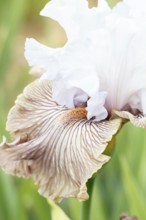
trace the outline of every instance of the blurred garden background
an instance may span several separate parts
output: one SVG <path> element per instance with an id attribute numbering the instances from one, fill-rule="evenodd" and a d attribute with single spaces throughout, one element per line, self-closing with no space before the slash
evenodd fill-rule
<path id="1" fill-rule="evenodd" d="M 47 2 L 47 0 L 0 0 L 0 142 L 5 134 L 6 138 L 10 138 L 8 134 L 5 130 L 5 125 L 8 111 L 13 105 L 17 95 L 20 94 L 25 86 L 34 79 L 29 73 L 29 68 L 24 58 L 24 44 L 26 37 L 34 37 L 39 41 L 50 46 L 55 47 L 62 46 L 66 41 L 66 37 L 64 31 L 56 22 L 44 17 L 39 16 L 39 12 Z M 129 124 L 127 124 L 118 135 L 116 142 L 116 148 L 111 161 L 100 171 L 96 177 L 96 182 L 94 187 L 91 216 L 91 220 L 118 220 L 120 215 L 125 212 L 129 214 L 138 216 L 140 220 L 146 220 L 146 130 L 142 129 L 138 129 Z M 48 204 L 47 200 L 41 197 L 37 192 L 37 187 L 29 180 L 24 180 L 9 176 L 0 171 L 0 220 L 66 220 L 58 212 L 54 212 L 54 208 Z M 81 203 L 74 199 L 68 199 L 58 204 L 72 220 L 79 220 Z M 117 0 L 109 0 L 108 3 L 112 6 L 116 4 Z M 92 0 L 90 6 L 95 4 L 96 1 Z"/>

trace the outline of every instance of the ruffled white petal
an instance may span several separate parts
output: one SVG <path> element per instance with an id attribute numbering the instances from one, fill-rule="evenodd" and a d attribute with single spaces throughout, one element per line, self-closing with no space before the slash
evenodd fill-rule
<path id="1" fill-rule="evenodd" d="M 110 112 L 114 109 L 123 109 L 129 102 L 130 97 L 146 87 L 146 52 L 146 29 L 142 29 L 136 24 L 134 20 L 130 20 L 126 18 L 121 17 L 117 17 L 114 13 L 107 22 L 108 29 L 106 30 L 105 39 L 100 36 L 102 36 L 99 31 L 99 36 L 101 46 L 100 50 L 99 49 L 98 43 L 95 51 L 105 51 L 101 55 L 99 62 L 99 65 L 97 61 L 97 69 L 99 76 L 99 80 L 101 85 L 100 89 L 109 93 L 108 97 L 106 101 L 106 107 Z"/>
<path id="2" fill-rule="evenodd" d="M 88 198 L 86 183 L 91 176 L 101 168 L 103 164 L 109 160 L 109 157 L 104 155 L 103 153 L 108 144 L 108 143 L 117 132 L 121 125 L 121 119 L 116 119 L 99 123 L 86 120 L 86 112 L 85 108 L 68 109 L 60 106 L 52 99 L 51 87 L 48 81 L 41 82 L 37 81 L 30 85 L 24 90 L 23 94 L 18 97 L 16 104 L 12 109 L 9 114 L 7 125 L 7 130 L 11 132 L 14 142 L 9 144 L 4 140 L 0 147 L 0 166 L 8 173 L 21 177 L 33 179 L 39 187 L 39 192 L 46 197 L 56 200 L 68 197 L 76 197 L 82 200 L 84 200 Z"/>
<path id="3" fill-rule="evenodd" d="M 99 79 L 90 53 L 90 45 L 87 41 L 79 42 L 73 44 L 69 43 L 63 48 L 58 50 L 52 49 L 42 45 L 36 41 L 32 39 L 27 39 L 26 43 L 25 52 L 25 56 L 31 66 L 35 66 L 40 67 L 44 69 L 44 73 L 41 77 L 41 80 L 49 80 L 47 79 L 53 80 L 53 96 L 57 103 L 63 106 L 71 107 L 75 107 L 78 102 L 79 106 L 86 103 L 89 97 L 95 96 L 96 92 L 98 96 L 99 83 Z M 98 118 L 102 114 L 97 112 L 96 115 Z M 89 112 L 91 108 L 89 105 Z M 93 114 L 89 113 L 88 116 Z M 81 101 L 81 97 L 83 98 Z M 88 62 L 85 61 L 88 60 Z"/>
<path id="4" fill-rule="evenodd" d="M 58 56 L 59 56 L 61 52 L 60 49 L 56 49 L 50 48 L 41 44 L 35 40 L 30 38 L 31 39 L 27 39 L 25 43 L 25 54 L 24 52 L 25 57 L 27 60 L 30 66 L 35 66 L 41 68 L 43 68 L 45 73 L 48 72 L 49 72 L 49 74 L 50 80 L 51 80 L 55 79 L 58 75 Z"/>
<path id="5" fill-rule="evenodd" d="M 71 41 L 80 37 L 85 37 L 88 33 L 89 32 L 95 29 L 103 24 L 103 17 L 101 13 L 105 11 L 109 11 L 110 10 L 108 6 L 104 1 L 100 1 L 100 6 L 98 11 L 97 8 L 92 8 L 92 10 L 88 8 L 88 1 L 84 0 L 51 0 L 45 7 L 41 12 L 40 14 L 51 18 L 59 22 L 59 23 L 64 29 L 67 35 L 69 41 Z"/>
<path id="6" fill-rule="evenodd" d="M 69 107 L 75 107 L 77 103 L 83 105 L 87 104 L 88 118 L 95 118 L 99 120 L 104 120 L 107 116 L 107 111 L 110 115 L 113 109 L 122 110 L 131 109 L 132 113 L 140 111 L 145 114 L 146 110 L 144 99 L 144 95 L 139 94 L 145 94 L 146 86 L 146 25 L 145 6 L 146 2 L 143 0 L 125 0 L 116 5 L 111 11 L 105 0 L 100 0 L 97 8 L 88 9 L 87 1 L 83 0 L 53 0 L 45 6 L 40 15 L 48 16 L 59 22 L 65 30 L 68 36 L 68 42 L 63 48 L 53 49 L 43 46 L 31 39 L 26 41 L 26 50 L 25 55 L 28 61 L 31 66 L 37 66 L 45 69 L 45 73 L 41 77 L 42 80 L 53 80 L 53 97 L 59 104 Z M 106 92 L 108 96 L 99 96 L 100 92 Z M 76 97 L 80 97 L 78 102 Z"/>
<path id="7" fill-rule="evenodd" d="M 106 12 L 110 12 L 111 10 L 106 0 L 98 0 L 98 10 L 101 11 Z"/>
<path id="8" fill-rule="evenodd" d="M 128 5 L 131 10 L 133 10 L 133 16 L 134 14 L 138 16 L 138 15 L 141 16 L 145 15 L 146 11 L 146 1 L 144 0 L 124 0 L 123 2 Z"/>

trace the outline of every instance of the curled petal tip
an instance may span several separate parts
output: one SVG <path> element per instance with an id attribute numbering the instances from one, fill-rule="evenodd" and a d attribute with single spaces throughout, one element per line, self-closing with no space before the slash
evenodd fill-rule
<path id="1" fill-rule="evenodd" d="M 4 135 L 2 138 L 2 143 L 0 143 L 0 148 L 1 148 L 5 145 L 6 141 L 6 137 Z"/>
<path id="2" fill-rule="evenodd" d="M 114 115 L 115 114 L 123 119 L 127 120 L 131 120 L 130 121 L 134 126 L 142 128 L 146 128 L 146 116 L 145 116 L 142 114 L 133 115 L 133 114 L 127 111 L 114 111 Z"/>

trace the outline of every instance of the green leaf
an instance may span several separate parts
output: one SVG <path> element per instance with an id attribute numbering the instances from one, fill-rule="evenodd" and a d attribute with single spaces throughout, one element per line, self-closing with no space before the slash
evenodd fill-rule
<path id="1" fill-rule="evenodd" d="M 123 1 L 121 0 L 107 0 L 108 4 L 112 7 L 116 5 L 118 2 Z"/>
<path id="2" fill-rule="evenodd" d="M 121 168 L 121 172 L 125 193 L 128 203 L 131 213 L 128 214 L 135 215 L 140 219 L 146 219 L 146 210 L 145 206 L 146 204 L 146 200 L 143 195 L 144 193 L 141 189 L 140 185 L 137 181 L 137 180 L 136 176 L 132 172 L 127 161 L 126 161 L 124 157 L 121 157 L 120 162 Z"/>
<path id="3" fill-rule="evenodd" d="M 12 57 L 12 56 L 11 52 L 15 37 L 17 36 L 17 32 L 22 22 L 22 20 L 24 16 L 25 10 L 24 11 L 27 1 L 25 0 L 20 0 L 22 1 L 17 0 L 13 0 L 9 2 L 9 7 L 7 7 L 7 4 L 3 5 L 3 9 L 0 12 L 4 10 L 7 12 L 5 16 L 2 18 L 5 20 L 7 20 L 6 25 L 5 23 L 4 30 L 5 28 L 7 33 L 4 42 L 0 42 L 1 44 L 0 65 L 0 70 L 1 68 L 0 75 L 1 79 L 0 83 L 2 83 L 2 78 L 3 80 L 5 76 L 9 67 L 10 61 Z"/>
<path id="4" fill-rule="evenodd" d="M 63 220 L 70 220 L 66 215 L 62 209 L 58 206 L 57 207 L 57 203 L 56 205 L 52 200 L 48 200 L 49 205 L 51 206 L 52 220 L 58 220 L 56 219 Z"/>

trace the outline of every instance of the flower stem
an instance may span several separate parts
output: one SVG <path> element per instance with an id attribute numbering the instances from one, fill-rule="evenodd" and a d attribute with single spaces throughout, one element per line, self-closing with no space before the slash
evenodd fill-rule
<path id="1" fill-rule="evenodd" d="M 86 201 L 81 203 L 81 220 L 90 220 L 91 211 L 92 195 L 94 183 L 94 179 L 96 178 L 92 178 L 88 181 L 87 186 L 89 197 L 90 198 Z"/>

